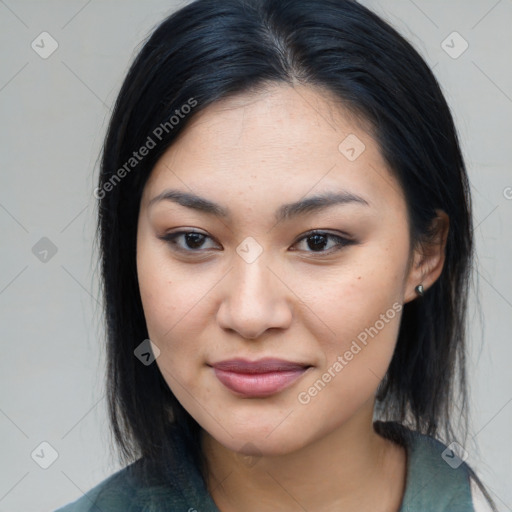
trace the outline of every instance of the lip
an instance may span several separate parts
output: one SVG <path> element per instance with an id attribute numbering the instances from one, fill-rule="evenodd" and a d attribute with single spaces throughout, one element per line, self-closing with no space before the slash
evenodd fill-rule
<path id="1" fill-rule="evenodd" d="M 265 358 L 255 361 L 250 361 L 243 359 L 231 359 L 212 364 L 216 376 L 223 385 L 238 395 L 248 397 L 266 397 L 283 390 L 291 385 L 309 369 L 312 365 L 273 358 Z"/>

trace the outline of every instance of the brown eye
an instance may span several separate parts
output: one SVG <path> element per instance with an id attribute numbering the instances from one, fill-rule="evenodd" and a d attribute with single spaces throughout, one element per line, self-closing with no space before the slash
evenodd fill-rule
<path id="1" fill-rule="evenodd" d="M 194 231 L 181 231 L 179 232 L 171 233 L 158 238 L 165 241 L 175 250 L 183 252 L 202 252 L 198 249 L 205 250 L 209 249 L 208 247 L 204 247 L 206 240 L 211 238 L 208 235 Z"/>
<path id="2" fill-rule="evenodd" d="M 191 249 L 200 248 L 203 244 L 205 239 L 205 235 L 198 233 L 193 232 L 191 233 L 185 233 L 184 236 L 184 241 L 187 246 L 187 248 L 193 248 Z"/>
<path id="3" fill-rule="evenodd" d="M 314 231 L 308 233 L 300 239 L 297 243 L 305 241 L 307 247 L 306 252 L 321 253 L 330 253 L 335 252 L 350 244 L 354 243 L 354 241 L 344 237 L 330 233 L 319 231 Z M 329 244 L 329 240 L 337 242 L 326 250 L 325 249 Z"/>

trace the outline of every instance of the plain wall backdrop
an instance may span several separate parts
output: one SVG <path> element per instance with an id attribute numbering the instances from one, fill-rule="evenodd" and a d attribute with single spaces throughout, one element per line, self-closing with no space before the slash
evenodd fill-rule
<path id="1" fill-rule="evenodd" d="M 0 512 L 49 512 L 77 498 L 120 468 L 111 454 L 104 388 L 103 330 L 94 239 L 96 206 L 93 194 L 98 174 L 97 161 L 110 111 L 131 60 L 155 25 L 184 2 L 157 0 L 100 0 L 46 1 L 0 0 L 0 130 L 1 152 L 0 225 L 2 231 L 0 277 L 1 345 L 0 433 L 3 452 L 0 469 Z M 511 160 L 512 78 L 510 59 L 512 47 L 512 2 L 508 0 L 394 0 L 381 3 L 369 0 L 362 2 L 388 20 L 419 50 L 438 78 L 454 114 L 467 163 L 474 203 L 475 233 L 478 257 L 475 272 L 479 285 L 471 300 L 470 315 L 469 381 L 471 385 L 472 427 L 467 459 L 490 489 L 501 511 L 512 510 L 512 371 L 512 270 L 512 181 Z"/>

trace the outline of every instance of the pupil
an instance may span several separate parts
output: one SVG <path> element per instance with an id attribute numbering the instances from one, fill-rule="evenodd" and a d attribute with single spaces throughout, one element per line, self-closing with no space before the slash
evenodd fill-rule
<path id="1" fill-rule="evenodd" d="M 327 237 L 324 235 L 316 234 L 309 237 L 308 240 L 314 240 L 316 241 L 312 244 L 318 249 L 318 248 L 322 249 L 325 245 Z M 312 247 L 308 242 L 308 244 L 311 250 L 315 247 Z M 322 247 L 318 247 L 319 244 Z M 320 239 L 321 241 L 318 240 Z"/>
<path id="2" fill-rule="evenodd" d="M 189 233 L 187 234 L 186 235 L 186 242 L 189 247 L 192 248 L 200 247 L 203 241 L 202 237 L 205 236 L 199 233 Z"/>

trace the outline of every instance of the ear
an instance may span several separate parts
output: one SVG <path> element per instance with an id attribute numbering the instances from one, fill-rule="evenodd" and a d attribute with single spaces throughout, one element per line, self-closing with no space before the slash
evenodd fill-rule
<path id="1" fill-rule="evenodd" d="M 433 220 L 430 229 L 430 236 L 420 243 L 415 248 L 411 257 L 412 262 L 409 268 L 404 293 L 404 303 L 411 301 L 418 297 L 415 287 L 421 284 L 426 294 L 428 289 L 439 277 L 444 267 L 446 242 L 449 230 L 449 217 L 443 210 L 436 210 L 436 216 Z"/>

